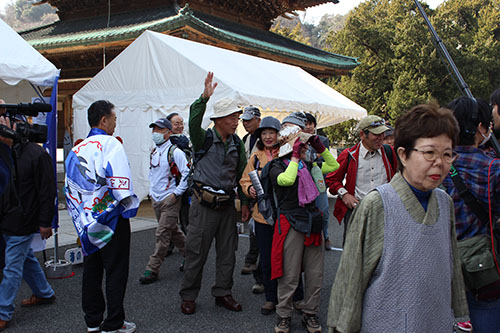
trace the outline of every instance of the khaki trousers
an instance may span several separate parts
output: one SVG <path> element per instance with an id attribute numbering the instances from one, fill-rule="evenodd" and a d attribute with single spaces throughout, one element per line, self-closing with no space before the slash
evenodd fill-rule
<path id="1" fill-rule="evenodd" d="M 216 210 L 203 206 L 193 197 L 189 213 L 189 222 L 186 243 L 184 276 L 179 294 L 182 300 L 188 300 L 193 301 L 197 298 L 201 285 L 203 270 L 208 255 L 211 247 L 212 241 L 215 237 L 216 263 L 216 277 L 215 284 L 212 288 L 211 292 L 214 297 L 230 295 L 233 284 L 233 274 L 235 263 L 235 252 L 237 248 L 238 238 L 236 223 L 236 211 L 234 205 L 229 206 L 222 210 Z"/>
<path id="2" fill-rule="evenodd" d="M 320 246 L 304 246 L 305 234 L 296 231 L 291 227 L 286 237 L 284 245 L 283 262 L 283 276 L 278 279 L 278 303 L 276 307 L 276 313 L 281 317 L 291 317 L 293 312 L 293 296 L 299 282 L 299 279 L 302 269 L 304 270 L 304 299 L 299 302 L 298 306 L 304 313 L 311 314 L 317 314 L 320 303 L 320 295 L 322 284 L 324 260 L 324 247 L 322 243 Z"/>
<path id="3" fill-rule="evenodd" d="M 185 236 L 178 224 L 179 213 L 181 204 L 181 199 L 177 198 L 174 204 L 171 201 L 173 195 L 170 195 L 163 200 L 157 202 L 152 199 L 152 205 L 158 222 L 158 226 L 156 230 L 156 240 L 154 253 L 151 255 L 148 263 L 146 269 L 158 274 L 162 263 L 167 254 L 171 240 L 183 255 L 184 254 L 185 240 Z"/>

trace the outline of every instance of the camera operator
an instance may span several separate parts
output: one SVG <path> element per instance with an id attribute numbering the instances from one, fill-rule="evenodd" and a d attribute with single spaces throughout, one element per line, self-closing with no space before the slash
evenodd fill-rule
<path id="1" fill-rule="evenodd" d="M 22 301 L 20 306 L 33 306 L 42 304 L 51 303 L 55 300 L 55 293 L 47 281 L 43 271 L 31 248 L 31 243 L 35 232 L 40 231 L 41 239 L 48 239 L 52 234 L 51 224 L 54 214 L 56 191 L 53 166 L 50 156 L 41 146 L 18 135 L 12 144 L 12 155 L 14 164 L 12 168 L 10 180 L 0 201 L 0 229 L 5 245 L 5 267 L 3 271 L 3 279 L 0 285 L 0 331 L 5 329 L 12 317 L 15 299 L 23 278 L 32 290 L 33 295 L 29 298 Z M 26 121 L 22 115 L 15 114 L 11 116 L 11 120 L 17 124 Z M 9 141 L 2 137 L 1 141 L 9 145 Z M 3 124 L 8 126 L 8 120 L 2 119 Z"/>
<path id="2" fill-rule="evenodd" d="M 5 137 L 0 135 L 0 196 L 3 195 L 11 176 L 10 170 L 12 166 L 11 152 L 10 148 L 12 147 L 13 141 L 12 139 Z M 0 108 L 0 126 L 4 126 L 10 128 L 10 123 L 9 119 L 2 116 L 5 112 L 5 108 Z M 0 104 L 4 104 L 4 101 L 0 99 Z"/>
<path id="3" fill-rule="evenodd" d="M 13 143 L 13 140 L 9 138 L 0 135 L 0 200 L 2 200 L 4 192 L 11 180 L 11 169 L 13 165 L 10 149 Z M 4 266 L 5 244 L 0 232 L 0 268 L 2 271 Z M 0 126 L 4 126 L 10 129 L 10 121 L 2 116 L 5 112 L 5 108 L 0 108 Z M 3 105 L 4 101 L 0 99 L 0 103 Z M 2 275 L 0 272 L 0 276 Z"/>

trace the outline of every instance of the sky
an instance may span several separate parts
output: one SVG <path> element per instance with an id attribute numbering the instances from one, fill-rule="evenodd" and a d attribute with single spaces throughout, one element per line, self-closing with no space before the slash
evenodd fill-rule
<path id="1" fill-rule="evenodd" d="M 317 24 L 321 18 L 325 14 L 337 14 L 344 15 L 364 1 L 365 0 L 340 0 L 338 4 L 329 3 L 309 8 L 304 12 L 302 11 L 298 13 L 303 21 L 310 23 Z M 420 0 L 421 3 L 427 3 L 431 8 L 435 8 L 446 0 Z"/>
<path id="2" fill-rule="evenodd" d="M 324 14 L 339 14 L 344 15 L 350 10 L 356 7 L 359 3 L 365 0 L 340 0 L 339 4 L 333 4 L 333 3 L 321 5 L 310 8 L 304 12 L 300 12 L 300 15 L 303 20 L 305 15 L 305 22 L 316 24 Z M 427 2 L 431 8 L 435 8 L 446 0 L 420 0 L 423 2 Z M 15 1 L 16 0 L 0 0 L 0 12 L 4 14 L 4 9 L 6 5 Z"/>

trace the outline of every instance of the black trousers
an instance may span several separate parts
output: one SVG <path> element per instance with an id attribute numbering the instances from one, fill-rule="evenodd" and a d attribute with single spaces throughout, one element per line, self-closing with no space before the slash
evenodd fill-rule
<path id="1" fill-rule="evenodd" d="M 83 268 L 82 297 L 82 307 L 85 314 L 85 320 L 88 327 L 97 327 L 102 323 L 101 329 L 104 331 L 110 331 L 117 330 L 122 327 L 125 318 L 125 314 L 123 304 L 128 277 L 129 267 L 130 241 L 131 232 L 129 219 L 125 219 L 120 216 L 115 232 L 110 242 L 100 250 L 84 258 Z M 102 291 L 102 282 L 104 270 L 106 274 L 105 289 L 106 301 Z M 107 303 L 107 318 L 103 321 L 103 317 Z"/>
<path id="2" fill-rule="evenodd" d="M 249 238 L 250 243 L 248 252 L 245 257 L 245 264 L 256 264 L 259 254 L 259 249 L 257 244 L 257 240 L 255 235 L 252 231 L 251 233 L 250 231 Z M 259 222 L 255 222 L 253 223 L 257 223 Z"/>
<path id="3" fill-rule="evenodd" d="M 271 281 L 271 255 L 273 235 L 274 231 L 273 227 L 269 225 L 256 222 L 255 225 L 255 233 L 258 245 L 258 249 L 260 250 L 260 256 L 259 265 L 261 266 L 262 276 L 261 280 L 264 285 L 265 295 L 266 301 L 277 303 L 277 279 Z"/>

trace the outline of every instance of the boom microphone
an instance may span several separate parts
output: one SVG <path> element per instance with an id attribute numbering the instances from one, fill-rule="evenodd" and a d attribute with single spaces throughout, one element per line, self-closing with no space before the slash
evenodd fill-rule
<path id="1" fill-rule="evenodd" d="M 28 116 L 37 116 L 39 112 L 45 113 L 46 112 L 51 112 L 52 108 L 51 104 L 39 103 L 21 103 L 17 104 L 0 104 L 0 108 L 6 108 L 6 111 L 10 114 L 20 114 Z"/>

